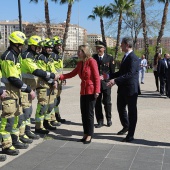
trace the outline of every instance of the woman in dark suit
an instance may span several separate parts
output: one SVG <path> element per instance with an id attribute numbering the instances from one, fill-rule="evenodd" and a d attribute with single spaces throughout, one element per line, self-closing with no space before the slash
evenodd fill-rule
<path id="1" fill-rule="evenodd" d="M 157 68 L 158 66 L 158 62 L 161 58 L 161 54 L 160 53 L 156 53 L 154 57 L 153 66 L 153 71 L 155 79 L 155 83 L 157 88 L 156 92 L 157 90 L 159 93 L 159 80 Z"/>
<path id="2" fill-rule="evenodd" d="M 81 80 L 80 100 L 80 104 L 82 119 L 84 134 L 82 140 L 81 138 L 81 142 L 85 142 L 83 143 L 86 144 L 90 143 L 93 135 L 94 127 L 94 109 L 96 101 L 96 99 L 99 95 L 100 91 L 100 78 L 98 70 L 97 62 L 92 58 L 89 46 L 87 45 L 80 45 L 78 49 L 78 53 L 77 53 L 80 60 L 77 64 L 76 68 L 72 71 L 69 73 L 60 75 L 60 80 L 71 78 L 77 75 L 78 74 Z"/>

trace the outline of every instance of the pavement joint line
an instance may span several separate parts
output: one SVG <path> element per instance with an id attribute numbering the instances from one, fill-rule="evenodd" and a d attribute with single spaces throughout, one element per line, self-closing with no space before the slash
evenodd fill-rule
<path id="1" fill-rule="evenodd" d="M 115 146 L 114 144 L 112 148 L 110 151 L 109 151 L 103 160 L 102 162 L 101 160 L 101 162 L 97 168 L 96 170 L 98 170 L 99 169 L 101 165 L 108 156 Z"/>
<path id="2" fill-rule="evenodd" d="M 138 148 L 134 157 L 129 168 L 129 170 L 130 170 L 132 166 L 137 154 L 141 146 L 139 146 L 139 148 Z"/>
<path id="3" fill-rule="evenodd" d="M 78 157 L 91 145 L 89 145 L 85 147 L 82 152 L 81 151 L 79 155 L 78 153 L 78 155 L 75 159 L 70 162 L 64 170 L 66 170 Z"/>
<path id="4" fill-rule="evenodd" d="M 161 170 L 163 170 L 163 167 L 164 163 L 163 160 L 164 161 L 165 153 L 165 149 L 164 147 L 164 151 L 162 160 Z"/>
<path id="5" fill-rule="evenodd" d="M 66 145 L 69 141 L 66 142 L 61 146 L 57 149 L 56 148 L 55 152 L 52 153 L 53 154 L 48 155 L 48 157 L 52 155 L 57 151 L 59 150 Z M 43 162 L 46 160 L 46 156 L 40 163 L 35 166 L 34 166 L 32 170 L 33 170 Z"/>

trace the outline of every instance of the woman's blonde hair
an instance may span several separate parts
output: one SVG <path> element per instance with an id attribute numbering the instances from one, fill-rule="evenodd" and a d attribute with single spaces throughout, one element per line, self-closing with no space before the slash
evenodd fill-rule
<path id="1" fill-rule="evenodd" d="M 83 60 L 85 61 L 92 57 L 92 51 L 90 47 L 88 46 L 90 45 L 80 45 L 78 49 L 79 50 L 83 51 L 84 55 L 84 59 Z"/>

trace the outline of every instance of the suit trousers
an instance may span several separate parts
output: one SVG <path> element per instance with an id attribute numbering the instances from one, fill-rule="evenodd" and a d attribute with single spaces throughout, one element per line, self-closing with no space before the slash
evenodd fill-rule
<path id="1" fill-rule="evenodd" d="M 109 89 L 101 90 L 101 92 L 98 97 L 96 101 L 95 109 L 95 113 L 98 124 L 100 122 L 104 123 L 103 122 L 104 118 L 102 108 L 102 103 L 103 103 L 105 111 L 107 121 L 111 120 L 111 105 L 112 107 L 111 100 L 111 88 L 107 88 Z"/>
<path id="2" fill-rule="evenodd" d="M 128 131 L 128 135 L 126 136 L 130 137 L 133 137 L 134 135 L 135 130 L 137 121 L 137 100 L 138 96 L 139 95 L 135 94 L 131 96 L 128 96 L 121 94 L 118 93 L 117 100 L 117 107 L 119 115 L 120 120 L 122 125 L 124 128 L 128 128 L 129 129 Z M 127 106 L 128 111 L 127 113 L 126 107 Z"/>
<path id="3" fill-rule="evenodd" d="M 86 134 L 90 136 L 93 136 L 94 128 L 94 111 L 96 100 L 94 97 L 94 94 L 90 95 L 81 95 L 80 98 L 80 106 L 82 119 L 84 134 Z"/>
<path id="4" fill-rule="evenodd" d="M 165 91 L 166 95 L 169 95 L 167 94 L 168 92 L 168 85 L 166 76 L 161 76 L 159 77 L 160 81 L 160 94 L 164 94 Z"/>

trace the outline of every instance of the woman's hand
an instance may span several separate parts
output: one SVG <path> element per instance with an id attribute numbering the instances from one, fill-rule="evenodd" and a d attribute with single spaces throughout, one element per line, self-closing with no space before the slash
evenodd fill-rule
<path id="1" fill-rule="evenodd" d="M 94 96 L 96 100 L 99 95 L 99 93 L 95 93 Z"/>

